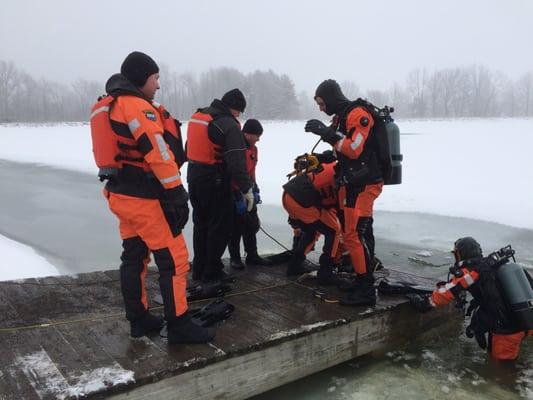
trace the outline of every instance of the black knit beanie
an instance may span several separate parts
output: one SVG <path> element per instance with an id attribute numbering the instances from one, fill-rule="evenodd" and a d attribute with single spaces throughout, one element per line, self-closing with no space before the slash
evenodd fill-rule
<path id="1" fill-rule="evenodd" d="M 329 79 L 322 82 L 317 88 L 315 94 L 315 98 L 320 97 L 324 101 L 325 105 L 325 110 L 328 115 L 332 115 L 337 113 L 341 111 L 346 105 L 349 101 L 344 95 L 339 85 L 334 79 Z"/>
<path id="2" fill-rule="evenodd" d="M 224 94 L 221 100 L 225 105 L 232 109 L 242 112 L 246 109 L 246 101 L 244 95 L 240 90 L 236 88 L 231 90 Z"/>
<path id="3" fill-rule="evenodd" d="M 261 135 L 263 132 L 263 128 L 260 122 L 256 119 L 248 119 L 245 123 L 242 128 L 242 132 L 244 133 L 256 135 Z"/>
<path id="4" fill-rule="evenodd" d="M 144 86 L 148 78 L 152 75 L 159 72 L 159 68 L 155 61 L 151 57 L 144 53 L 135 51 L 129 54 L 122 63 L 121 70 L 121 74 L 125 76 L 132 83 L 139 88 Z"/>

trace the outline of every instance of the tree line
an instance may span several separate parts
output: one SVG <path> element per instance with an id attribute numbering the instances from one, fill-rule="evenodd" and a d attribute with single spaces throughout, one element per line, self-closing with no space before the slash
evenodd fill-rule
<path id="1" fill-rule="evenodd" d="M 364 97 L 377 105 L 391 105 L 395 107 L 395 116 L 405 118 L 532 117 L 533 115 L 533 71 L 525 73 L 517 80 L 510 79 L 501 72 L 493 71 L 484 66 L 474 65 L 470 66 L 435 70 L 417 69 L 410 72 L 403 84 L 394 83 L 389 90 L 361 90 L 356 82 L 347 81 L 339 82 L 348 98 Z M 271 70 L 243 73 L 234 68 L 220 67 L 198 74 L 173 72 L 166 66 L 161 66 L 161 89 L 157 95 L 157 100 L 164 104 L 171 113 L 180 119 L 188 119 L 197 108 L 209 105 L 210 101 L 232 88 L 239 87 L 246 95 L 248 104 L 244 117 L 274 120 L 283 120 L 314 117 L 320 115 L 311 93 L 301 91 L 296 93 L 294 84 L 288 75 L 277 73 Z M 0 60 L 0 122 L 32 122 L 87 121 L 91 106 L 104 91 L 104 83 L 83 79 L 67 84 L 34 77 L 17 67 L 14 63 Z"/>

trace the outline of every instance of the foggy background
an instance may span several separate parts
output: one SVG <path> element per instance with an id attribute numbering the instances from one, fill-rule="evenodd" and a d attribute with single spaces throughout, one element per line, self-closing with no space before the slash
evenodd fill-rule
<path id="1" fill-rule="evenodd" d="M 380 105 L 387 103 L 395 105 L 399 117 L 466 117 L 529 116 L 533 114 L 533 53 L 530 48 L 533 35 L 533 2 L 527 0 L 495 1 L 355 1 L 308 1 L 304 2 L 232 0 L 221 2 L 200 0 L 192 2 L 95 1 L 89 2 L 58 0 L 37 1 L 22 0 L 3 3 L 0 15 L 0 122 L 86 120 L 90 106 L 103 91 L 106 78 L 118 71 L 123 58 L 133 50 L 145 51 L 161 65 L 161 89 L 158 99 L 180 119 L 188 118 L 194 110 L 233 87 L 240 86 L 250 100 L 246 116 L 267 119 L 307 118 L 318 113 L 311 99 L 316 85 L 326 78 L 334 78 L 340 82 L 349 98 L 366 97 Z"/>

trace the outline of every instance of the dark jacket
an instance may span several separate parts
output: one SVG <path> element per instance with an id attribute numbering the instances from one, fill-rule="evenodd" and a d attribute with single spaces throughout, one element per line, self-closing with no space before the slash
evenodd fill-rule
<path id="1" fill-rule="evenodd" d="M 222 155 L 224 160 L 222 169 L 216 166 L 199 165 L 191 162 L 188 167 L 188 174 L 187 179 L 190 181 L 202 176 L 215 173 L 222 173 L 232 180 L 238 187 L 241 192 L 246 192 L 254 185 L 247 172 L 245 151 L 246 153 L 246 146 L 243 134 L 242 134 L 239 121 L 232 115 L 230 109 L 223 103 L 219 100 L 215 99 L 210 106 L 198 111 L 209 114 L 213 117 L 213 121 L 208 125 L 208 135 L 210 140 L 214 143 L 222 147 Z"/>

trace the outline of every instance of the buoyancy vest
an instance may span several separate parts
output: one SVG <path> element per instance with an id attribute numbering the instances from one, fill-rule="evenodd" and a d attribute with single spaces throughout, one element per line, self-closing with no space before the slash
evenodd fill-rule
<path id="1" fill-rule="evenodd" d="M 143 155 L 140 151 L 136 142 L 127 125 L 116 121 L 113 121 L 110 116 L 113 105 L 116 99 L 115 97 L 109 95 L 99 98 L 99 99 L 92 109 L 90 119 L 91 133 L 94 159 L 99 171 L 98 175 L 101 180 L 108 179 L 112 177 L 116 177 L 125 164 L 129 164 L 142 169 L 144 171 L 149 171 L 148 165 L 144 161 Z"/>
<path id="2" fill-rule="evenodd" d="M 164 130 L 163 138 L 168 145 L 174 156 L 174 158 L 179 168 L 187 161 L 183 146 L 183 142 L 181 128 L 181 122 L 173 117 L 162 105 L 156 102 L 152 102 L 152 104 L 159 112 L 162 118 Z"/>
<path id="3" fill-rule="evenodd" d="M 372 129 L 364 145 L 364 149 L 357 159 L 352 159 L 337 151 L 339 176 L 343 182 L 352 185 L 364 186 L 364 185 L 377 182 L 382 179 L 382 174 L 378 162 L 375 149 L 374 137 L 374 133 Z M 348 131 L 346 124 L 349 113 L 354 109 L 361 106 L 356 102 L 352 102 L 339 116 L 338 120 L 334 122 L 333 126 L 350 139 L 355 132 L 352 130 Z"/>
<path id="4" fill-rule="evenodd" d="M 254 188 L 257 188 L 255 172 L 258 161 L 258 149 L 255 145 L 253 146 L 248 146 L 245 151 L 246 163 L 246 169 L 247 173 L 254 184 Z M 233 191 L 237 193 L 240 192 L 239 187 L 235 182 L 232 182 L 232 187 Z"/>
<path id="5" fill-rule="evenodd" d="M 328 207 L 336 206 L 338 201 L 337 192 L 337 186 L 335 180 L 335 167 L 336 163 L 324 163 L 316 170 L 308 174 L 308 176 L 314 187 L 320 194 L 321 206 Z"/>
<path id="6" fill-rule="evenodd" d="M 98 175 L 101 180 L 113 178 L 117 178 L 126 165 L 133 167 L 137 170 L 141 170 L 150 175 L 151 168 L 145 160 L 143 154 L 140 150 L 138 144 L 126 123 L 111 119 L 112 106 L 118 97 L 107 95 L 100 98 L 92 108 L 90 119 L 91 133 L 94 159 L 99 171 Z M 182 165 L 185 161 L 181 136 L 180 123 L 171 117 L 161 104 L 153 102 L 152 104 L 159 114 L 163 123 L 163 137 L 173 153 L 178 166 Z"/>
<path id="7" fill-rule="evenodd" d="M 470 323 L 466 329 L 467 336 L 475 338 L 479 346 L 484 349 L 491 343 L 486 340 L 485 334 L 489 333 L 506 334 L 514 333 L 520 330 L 520 325 L 516 319 L 511 308 L 505 297 L 497 275 L 497 269 L 490 267 L 486 268 L 482 266 L 471 268 L 480 274 L 478 280 L 468 288 L 473 298 L 470 302 L 466 315 L 470 317 Z M 462 273 L 467 273 L 468 269 L 464 268 Z"/>
<path id="8" fill-rule="evenodd" d="M 187 138 L 186 151 L 187 159 L 192 162 L 197 163 L 210 165 L 221 164 L 223 160 L 221 146 L 214 143 L 210 140 L 208 132 L 209 124 L 215 120 L 212 115 L 201 110 L 199 110 L 192 115 L 188 123 L 187 132 Z"/>
<path id="9" fill-rule="evenodd" d="M 495 270 L 488 270 L 480 273 L 478 281 L 468 289 L 473 297 L 468 309 L 468 315 L 471 315 L 471 326 L 476 329 L 481 329 L 486 332 L 506 333 L 515 332 L 517 329 L 512 313 L 503 295 Z"/>
<path id="10" fill-rule="evenodd" d="M 337 189 L 335 183 L 334 163 L 324 164 L 318 170 L 305 174 L 297 176 L 293 178 L 283 186 L 284 190 L 299 204 L 303 207 L 334 207 L 337 203 Z"/>
<path id="11" fill-rule="evenodd" d="M 256 179 L 255 178 L 255 174 L 256 168 L 258 161 L 258 148 L 254 145 L 255 146 L 251 146 L 246 149 L 246 166 L 248 174 L 255 184 Z"/>

